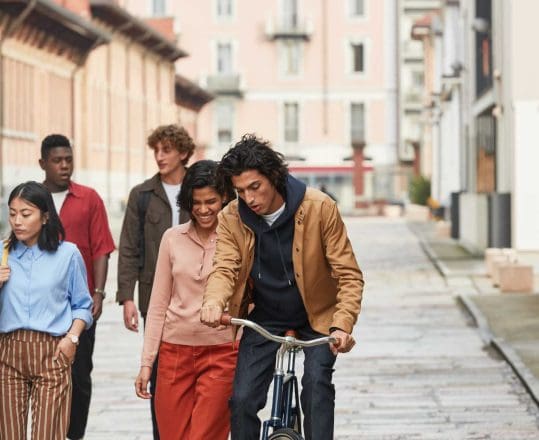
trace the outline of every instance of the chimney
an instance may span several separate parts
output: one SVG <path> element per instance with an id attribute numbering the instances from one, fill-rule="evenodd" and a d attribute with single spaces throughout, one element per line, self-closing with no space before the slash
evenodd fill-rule
<path id="1" fill-rule="evenodd" d="M 91 19 L 90 4 L 90 0 L 53 0 L 58 4 L 69 10 L 74 13 L 87 19 Z"/>

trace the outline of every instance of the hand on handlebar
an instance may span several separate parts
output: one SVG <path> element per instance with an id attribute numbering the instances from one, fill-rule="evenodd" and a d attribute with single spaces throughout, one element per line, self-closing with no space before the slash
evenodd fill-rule
<path id="1" fill-rule="evenodd" d="M 201 308 L 200 315 L 200 321 L 207 326 L 215 328 L 221 326 L 220 320 L 223 313 L 222 308 L 216 305 L 205 305 Z"/>
<path id="2" fill-rule="evenodd" d="M 349 334 L 339 329 L 336 329 L 329 335 L 336 338 L 337 342 L 334 344 L 330 344 L 330 348 L 334 355 L 336 355 L 340 352 L 341 353 L 345 353 L 350 351 L 355 345 L 355 341 L 353 337 Z"/>

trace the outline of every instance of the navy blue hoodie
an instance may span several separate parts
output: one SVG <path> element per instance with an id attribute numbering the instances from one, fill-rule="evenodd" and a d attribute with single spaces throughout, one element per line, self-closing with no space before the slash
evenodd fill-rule
<path id="1" fill-rule="evenodd" d="M 254 284 L 254 300 L 255 308 L 250 317 L 253 321 L 263 324 L 283 325 L 292 328 L 302 327 L 308 323 L 306 311 L 300 294 L 295 281 L 294 270 L 292 259 L 292 249 L 294 233 L 294 216 L 305 195 L 306 185 L 288 174 L 285 197 L 286 205 L 284 211 L 270 227 L 263 218 L 251 210 L 240 197 L 239 202 L 239 213 L 242 220 L 255 234 L 255 245 L 254 262 L 250 274 Z"/>

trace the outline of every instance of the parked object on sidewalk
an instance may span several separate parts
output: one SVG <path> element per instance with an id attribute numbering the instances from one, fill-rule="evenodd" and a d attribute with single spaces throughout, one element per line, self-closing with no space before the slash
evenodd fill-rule
<path id="1" fill-rule="evenodd" d="M 509 248 L 487 248 L 484 254 L 485 258 L 486 274 L 489 276 L 493 277 L 494 267 L 495 262 L 513 261 L 517 261 L 517 255 L 516 250 Z"/>
<path id="2" fill-rule="evenodd" d="M 386 217 L 393 218 L 397 218 L 402 216 L 403 210 L 402 206 L 394 204 L 386 204 L 383 208 L 383 215 Z"/>
<path id="3" fill-rule="evenodd" d="M 412 203 L 424 206 L 426 206 L 429 198 L 431 194 L 431 184 L 429 179 L 423 176 L 416 176 L 409 182 L 409 197 Z"/>
<path id="4" fill-rule="evenodd" d="M 405 208 L 405 216 L 406 220 L 413 222 L 426 222 L 430 220 L 430 209 L 426 206 L 415 204 L 408 204 Z"/>
<path id="5" fill-rule="evenodd" d="M 446 221 L 440 220 L 435 223 L 435 228 L 436 236 L 440 238 L 450 238 L 451 227 L 450 223 Z"/>
<path id="6" fill-rule="evenodd" d="M 499 265 L 498 269 L 498 279 L 499 287 L 502 292 L 509 292 L 532 293 L 534 286 L 533 268 L 531 265 L 516 263 L 509 263 L 511 262 Z"/>

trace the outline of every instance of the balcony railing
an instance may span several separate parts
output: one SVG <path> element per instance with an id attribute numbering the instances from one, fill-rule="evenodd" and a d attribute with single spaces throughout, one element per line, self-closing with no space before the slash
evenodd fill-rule
<path id="1" fill-rule="evenodd" d="M 295 38 L 309 40 L 313 32 L 313 28 L 312 21 L 307 19 L 297 19 L 269 18 L 266 22 L 266 28 L 265 32 L 267 37 L 272 40 L 283 38 Z"/>
<path id="2" fill-rule="evenodd" d="M 209 92 L 218 95 L 228 95 L 241 97 L 243 94 L 242 90 L 241 77 L 239 74 L 221 74 L 211 74 L 206 77 L 206 87 Z"/>

